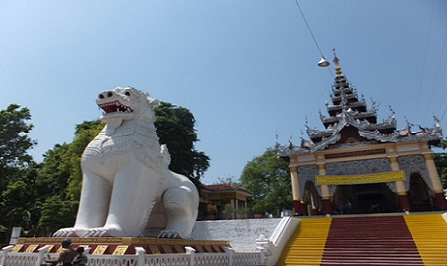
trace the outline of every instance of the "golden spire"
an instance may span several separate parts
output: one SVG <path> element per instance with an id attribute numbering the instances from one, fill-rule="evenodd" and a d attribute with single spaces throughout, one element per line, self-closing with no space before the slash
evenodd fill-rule
<path id="1" fill-rule="evenodd" d="M 333 62 L 335 63 L 336 77 L 344 77 L 343 72 L 342 74 L 341 68 L 339 64 L 339 60 L 336 55 L 335 53 L 335 49 L 336 48 L 332 49 L 334 54 L 334 57 Z"/>

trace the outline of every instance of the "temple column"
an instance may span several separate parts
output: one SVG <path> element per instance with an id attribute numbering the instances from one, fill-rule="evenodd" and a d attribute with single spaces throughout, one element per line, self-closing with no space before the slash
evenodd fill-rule
<path id="1" fill-rule="evenodd" d="M 327 185 L 321 185 L 321 189 L 323 208 L 323 214 L 331 214 L 332 212 L 332 205 L 330 199 L 330 195 L 329 186 Z M 318 167 L 319 175 L 326 175 L 326 169 L 324 164 L 319 164 Z"/>
<path id="2" fill-rule="evenodd" d="M 405 186 L 404 181 L 395 181 L 396 189 L 398 196 L 399 203 L 402 211 L 408 211 L 411 209 L 408 194 L 405 188 Z M 400 167 L 398 163 L 397 157 L 389 157 L 390 162 L 392 171 L 399 171 Z"/>
<path id="3" fill-rule="evenodd" d="M 306 206 L 303 201 L 302 197 L 300 193 L 300 189 L 298 179 L 298 172 L 297 167 L 290 167 L 291 182 L 292 190 L 293 201 L 294 211 L 294 215 L 299 216 L 304 215 L 307 213 L 306 208 Z"/>
<path id="4" fill-rule="evenodd" d="M 428 154 L 423 154 L 424 156 L 427 167 L 433 187 L 434 193 L 435 193 L 435 197 L 436 205 L 439 210 L 447 210 L 447 202 L 445 198 L 444 193 L 440 179 L 434 162 L 432 153 L 426 153 Z"/>

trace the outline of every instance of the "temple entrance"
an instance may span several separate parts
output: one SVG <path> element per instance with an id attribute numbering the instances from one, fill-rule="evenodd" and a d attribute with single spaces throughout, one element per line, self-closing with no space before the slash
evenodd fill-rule
<path id="1" fill-rule="evenodd" d="M 409 195 L 411 210 L 414 211 L 430 211 L 434 210 L 433 205 L 432 197 L 430 195 L 429 189 L 425 182 L 419 173 L 412 173 L 410 177 L 410 184 Z"/>
<path id="2" fill-rule="evenodd" d="M 307 182 L 305 186 L 304 195 L 304 199 L 306 203 L 307 207 L 307 211 L 308 215 L 317 215 L 321 213 L 322 209 L 322 204 L 316 188 L 314 183 L 312 182 Z"/>
<path id="3" fill-rule="evenodd" d="M 337 187 L 335 195 L 337 208 L 339 213 L 343 212 L 345 214 L 353 214 L 372 213 L 395 212 L 399 211 L 399 207 L 398 200 L 395 193 L 392 192 L 385 183 L 374 183 L 372 184 L 340 185 Z"/>

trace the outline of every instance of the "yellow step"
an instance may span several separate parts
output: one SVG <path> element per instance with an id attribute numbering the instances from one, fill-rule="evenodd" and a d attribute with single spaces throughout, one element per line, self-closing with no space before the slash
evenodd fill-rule
<path id="1" fill-rule="evenodd" d="M 317 218 L 311 219 L 302 219 L 298 227 L 292 235 L 276 265 L 278 266 L 293 265 L 320 265 L 321 260 L 323 253 L 332 218 Z"/>
<path id="2" fill-rule="evenodd" d="M 407 225 L 410 231 L 423 261 L 426 266 L 433 265 L 447 265 L 447 223 L 440 214 L 431 214 L 429 215 L 414 215 L 404 216 Z"/>

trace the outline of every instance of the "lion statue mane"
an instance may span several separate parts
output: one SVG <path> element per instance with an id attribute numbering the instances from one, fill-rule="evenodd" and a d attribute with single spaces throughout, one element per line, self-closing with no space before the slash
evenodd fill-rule
<path id="1" fill-rule="evenodd" d="M 74 227 L 60 229 L 53 234 L 54 237 L 141 237 L 180 238 L 187 239 L 191 237 L 191 233 L 198 213 L 199 196 L 196 186 L 186 177 L 169 170 L 170 156 L 166 146 L 159 143 L 154 124 L 155 120 L 154 107 L 159 103 L 148 94 L 131 87 L 118 87 L 113 90 L 100 93 L 96 102 L 104 112 L 100 120 L 106 123 L 105 127 L 87 146 L 82 156 L 81 166 L 83 175 L 83 182 L 80 203 L 76 220 Z"/>

